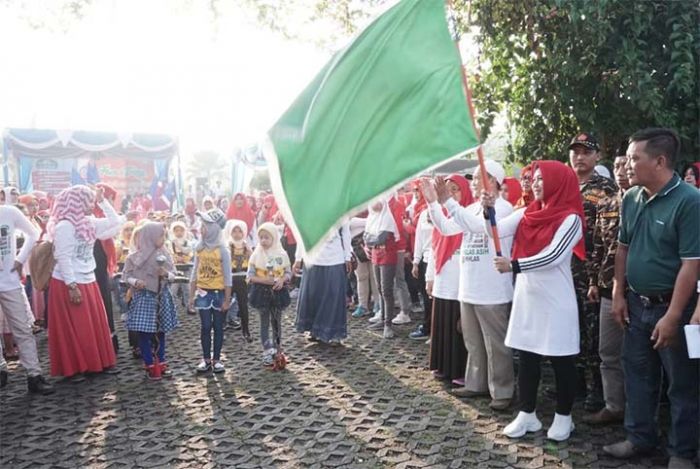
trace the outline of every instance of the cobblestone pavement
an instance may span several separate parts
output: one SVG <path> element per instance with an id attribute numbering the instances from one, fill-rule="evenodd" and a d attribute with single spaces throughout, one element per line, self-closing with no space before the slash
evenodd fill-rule
<path id="1" fill-rule="evenodd" d="M 194 369 L 200 354 L 197 316 L 180 315 L 182 326 L 170 336 L 168 351 L 174 379 L 155 382 L 146 380 L 139 361 L 130 358 L 125 331 L 120 331 L 119 375 L 94 375 L 82 384 L 56 383 L 57 392 L 49 397 L 27 396 L 23 371 L 13 362 L 9 386 L 0 392 L 0 468 L 74 467 L 181 467 L 290 468 L 294 467 L 399 468 L 513 467 L 518 468 L 563 467 L 653 467 L 666 463 L 662 455 L 623 463 L 603 456 L 601 446 L 624 437 L 620 428 L 592 429 L 579 421 L 583 409 L 575 408 L 576 431 L 567 443 L 556 444 L 545 439 L 545 431 L 553 416 L 552 404 L 544 401 L 539 411 L 546 429 L 519 441 L 510 440 L 499 433 L 514 413 L 490 411 L 487 399 L 463 400 L 450 396 L 447 385 L 434 380 L 426 366 L 428 345 L 405 338 L 413 325 L 398 327 L 400 338 L 387 341 L 365 328 L 366 319 L 349 319 L 349 338 L 341 348 L 307 342 L 303 335 L 293 332 L 293 311 L 286 312 L 284 345 L 291 362 L 283 373 L 263 369 L 259 342 L 244 343 L 239 332 L 228 332 L 224 345 L 225 375 L 196 376 Z M 37 335 L 44 366 L 48 365 L 45 334 Z M 253 313 L 251 331 L 257 331 L 257 317 Z"/>

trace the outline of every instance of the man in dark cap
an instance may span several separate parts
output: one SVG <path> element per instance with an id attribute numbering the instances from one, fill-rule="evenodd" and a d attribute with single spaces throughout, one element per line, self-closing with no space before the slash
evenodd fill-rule
<path id="1" fill-rule="evenodd" d="M 604 198 L 614 196 L 618 190 L 613 181 L 595 173 L 595 167 L 601 158 L 600 147 L 595 137 L 589 133 L 579 133 L 572 139 L 568 148 L 570 163 L 578 178 L 582 197 L 586 224 L 584 235 L 588 260 L 583 261 L 574 255 L 572 259 L 572 270 L 578 303 L 581 337 L 581 353 L 578 365 L 580 385 L 579 395 L 588 393 L 584 405 L 587 410 L 592 412 L 600 410 L 604 406 L 598 349 L 599 324 L 598 311 L 598 304 L 590 302 L 587 297 L 590 281 L 600 270 L 600 265 L 592 264 L 590 255 L 593 251 L 593 235 L 597 214 L 598 203 Z M 586 372 L 590 375 L 590 382 L 586 390 Z"/>

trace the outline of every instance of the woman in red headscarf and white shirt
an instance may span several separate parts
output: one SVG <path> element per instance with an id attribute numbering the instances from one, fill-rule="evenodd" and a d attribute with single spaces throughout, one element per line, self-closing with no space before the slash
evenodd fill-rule
<path id="1" fill-rule="evenodd" d="M 533 164 L 533 191 L 535 199 L 526 209 L 518 210 L 498 223 L 499 237 L 514 236 L 512 258 L 496 257 L 493 261 L 498 272 L 516 272 L 513 305 L 505 344 L 520 352 L 519 383 L 521 407 L 517 416 L 502 432 L 507 436 L 518 439 L 526 433 L 540 430 L 542 426 L 535 413 L 537 394 L 540 377 L 540 364 L 542 357 L 548 357 L 554 370 L 556 382 L 556 411 L 553 422 L 546 435 L 557 442 L 567 440 L 574 428 L 571 416 L 577 381 L 575 358 L 580 350 L 578 312 L 570 265 L 572 254 L 585 259 L 585 247 L 582 236 L 584 225 L 583 209 L 577 179 L 572 169 L 557 161 L 540 161 Z M 481 200 L 484 207 L 494 206 L 494 195 L 482 192 Z"/>
<path id="2" fill-rule="evenodd" d="M 436 216 L 432 219 L 435 226 L 432 236 L 432 254 L 428 261 L 426 279 L 428 293 L 433 297 L 433 314 L 431 332 L 430 367 L 436 378 L 441 379 L 461 381 L 464 377 L 467 355 L 463 340 L 458 328 L 460 320 L 460 304 L 458 299 L 460 268 L 460 250 L 463 234 L 462 228 L 451 218 L 437 220 Z M 463 207 L 469 206 L 473 199 L 468 180 L 462 176 L 454 174 L 445 179 L 452 198 Z"/>

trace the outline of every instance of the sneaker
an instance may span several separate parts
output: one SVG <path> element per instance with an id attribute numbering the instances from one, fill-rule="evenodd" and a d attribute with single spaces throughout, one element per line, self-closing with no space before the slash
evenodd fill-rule
<path id="1" fill-rule="evenodd" d="M 172 378 L 172 372 L 169 368 L 167 364 L 168 363 L 160 363 L 161 375 L 164 378 Z"/>
<path id="2" fill-rule="evenodd" d="M 268 367 L 272 367 L 274 364 L 274 354 L 270 354 L 266 353 L 263 356 L 263 365 Z"/>
<path id="3" fill-rule="evenodd" d="M 162 376 L 160 372 L 160 369 L 155 366 L 157 365 L 147 365 L 146 367 L 146 371 L 148 379 L 153 380 L 161 380 Z"/>
<path id="4" fill-rule="evenodd" d="M 425 342 L 426 345 L 431 345 L 431 340 L 429 337 Z"/>
<path id="5" fill-rule="evenodd" d="M 400 311 L 398 315 L 391 320 L 392 324 L 399 325 L 406 324 L 411 322 L 411 320 L 410 316 L 403 311 Z"/>
<path id="6" fill-rule="evenodd" d="M 571 433 L 575 428 L 571 415 L 562 415 L 555 413 L 554 419 L 547 433 L 547 438 L 559 442 L 566 441 L 569 437 Z"/>
<path id="7" fill-rule="evenodd" d="M 368 314 L 368 310 L 362 306 L 358 306 L 352 314 L 352 317 L 355 318 L 359 318 L 367 314 Z"/>
<path id="8" fill-rule="evenodd" d="M 393 330 L 390 326 L 385 325 L 384 327 L 383 334 L 383 339 L 391 339 L 395 337 L 395 334 Z"/>
<path id="9" fill-rule="evenodd" d="M 378 321 L 370 324 L 368 327 L 368 329 L 373 330 L 379 330 L 384 328 L 384 321 L 382 320 L 383 321 Z"/>
<path id="10" fill-rule="evenodd" d="M 199 373 L 203 373 L 207 372 L 211 370 L 211 363 L 203 359 L 203 361 L 202 359 L 198 365 L 197 364 L 196 371 Z"/>
<path id="11" fill-rule="evenodd" d="M 424 340 L 430 336 L 426 333 L 425 328 L 423 325 L 419 325 L 414 331 L 410 333 L 408 337 L 413 340 Z"/>
<path id="12" fill-rule="evenodd" d="M 421 305 L 421 302 L 417 302 L 412 304 L 412 312 L 414 313 L 418 313 L 424 310 L 422 303 Z"/>
<path id="13" fill-rule="evenodd" d="M 515 419 L 504 428 L 503 433 L 506 436 L 510 438 L 519 438 L 523 436 L 528 432 L 538 432 L 543 426 L 536 416 L 535 412 L 528 413 L 520 411 Z"/>
<path id="14" fill-rule="evenodd" d="M 225 366 L 219 361 L 218 361 L 214 363 L 213 368 L 213 372 L 216 373 L 223 373 L 225 370 Z"/>
<path id="15" fill-rule="evenodd" d="M 376 311 L 372 317 L 369 320 L 370 323 L 374 323 L 382 321 L 383 317 L 382 319 L 381 309 L 380 311 Z"/>
<path id="16" fill-rule="evenodd" d="M 235 320 L 231 321 L 231 325 L 234 331 L 235 330 L 241 330 L 241 328 L 242 328 L 240 319 L 233 319 Z"/>
<path id="17" fill-rule="evenodd" d="M 289 294 L 290 298 L 293 299 L 297 298 L 299 294 L 299 288 L 294 288 Z"/>
<path id="18" fill-rule="evenodd" d="M 490 403 L 489 402 L 489 407 L 494 410 L 501 411 L 505 410 L 509 408 L 511 404 L 511 399 L 492 399 Z"/>
<path id="19" fill-rule="evenodd" d="M 28 391 L 31 393 L 46 395 L 54 393 L 55 391 L 54 387 L 49 383 L 46 380 L 42 375 L 38 375 L 36 376 L 31 376 L 27 378 L 28 386 Z"/>
<path id="20" fill-rule="evenodd" d="M 691 459 L 682 458 L 677 456 L 671 456 L 668 462 L 667 469 L 689 469 L 697 467 Z"/>

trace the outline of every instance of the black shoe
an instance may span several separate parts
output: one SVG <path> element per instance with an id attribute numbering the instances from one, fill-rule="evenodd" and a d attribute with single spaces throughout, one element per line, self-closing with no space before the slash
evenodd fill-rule
<path id="1" fill-rule="evenodd" d="M 8 383 L 9 374 L 8 373 L 6 370 L 0 370 L 0 388 L 1 388 L 5 387 Z"/>
<path id="2" fill-rule="evenodd" d="M 54 393 L 55 391 L 54 387 L 46 381 L 44 377 L 40 375 L 36 376 L 28 377 L 28 391 L 31 393 L 35 393 L 44 395 L 48 395 Z"/>

